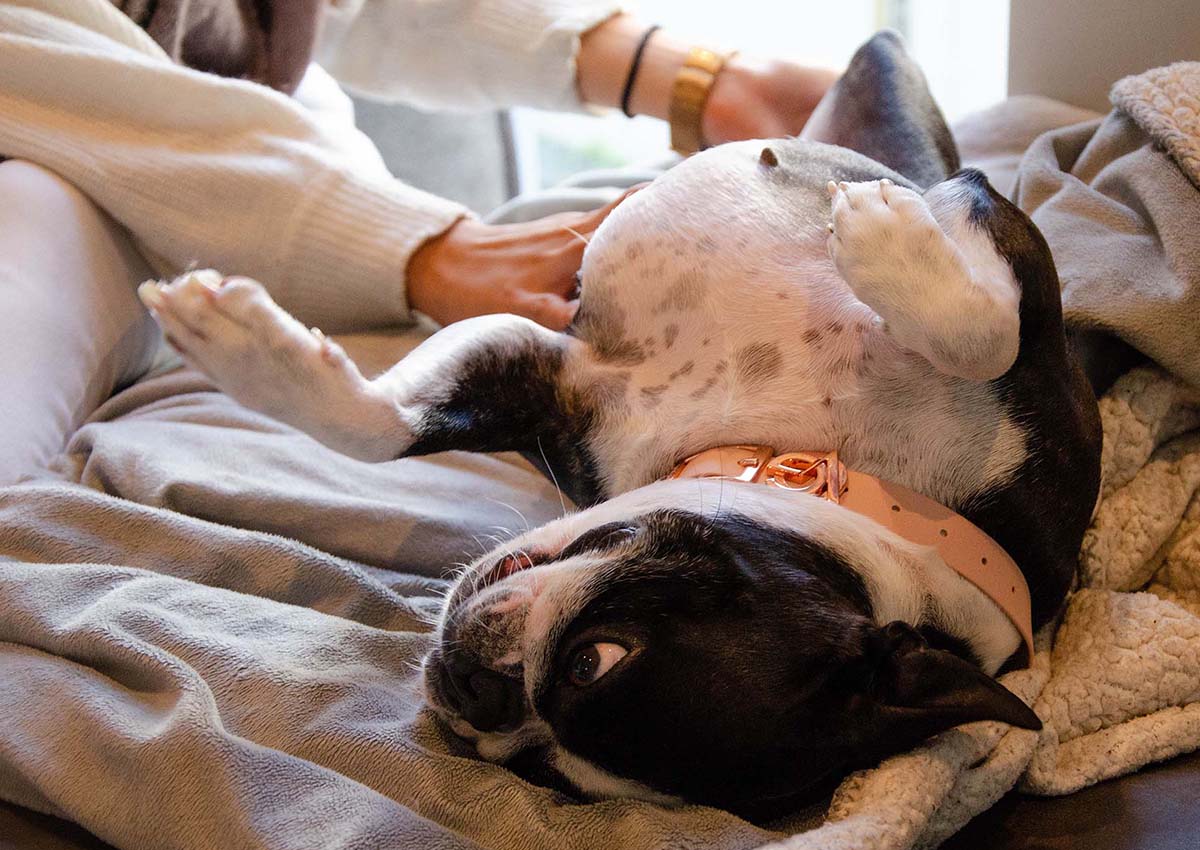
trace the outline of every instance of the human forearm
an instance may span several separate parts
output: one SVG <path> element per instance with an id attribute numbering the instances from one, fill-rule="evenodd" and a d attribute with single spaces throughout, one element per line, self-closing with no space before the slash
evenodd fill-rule
<path id="1" fill-rule="evenodd" d="M 713 83 L 701 115 L 701 136 L 710 144 L 750 137 L 770 137 L 796 134 L 837 74 L 830 70 L 732 52 L 720 45 L 707 45 L 729 55 Z M 649 26 L 632 15 L 622 14 L 606 20 L 583 35 L 577 60 L 579 91 L 584 102 L 603 107 L 619 107 L 637 48 Z M 675 36 L 669 30 L 659 29 L 649 37 L 632 83 L 629 101 L 630 113 L 667 120 L 676 79 L 695 43 Z"/>
<path id="2" fill-rule="evenodd" d="M 631 15 L 623 14 L 610 19 L 583 34 L 577 60 L 578 85 L 583 100 L 590 105 L 606 107 L 619 107 L 636 49 L 647 30 L 647 24 Z M 661 29 L 652 34 L 644 49 L 630 93 L 630 113 L 667 119 L 673 81 L 686 60 L 691 44 Z"/>

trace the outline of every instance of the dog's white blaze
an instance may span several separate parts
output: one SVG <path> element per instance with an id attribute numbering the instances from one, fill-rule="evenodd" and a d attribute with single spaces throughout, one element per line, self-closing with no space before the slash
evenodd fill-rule
<path id="1" fill-rule="evenodd" d="M 528 604 L 526 599 L 521 594 L 513 593 L 506 596 L 498 602 L 492 604 L 485 609 L 484 613 L 487 615 L 501 615 L 515 611 L 524 604 Z"/>
<path id="2" fill-rule="evenodd" d="M 552 630 L 575 617 L 587 601 L 586 592 L 588 584 L 604 563 L 603 559 L 588 555 L 582 555 L 528 570 L 539 584 L 539 589 L 534 595 L 526 621 L 522 639 L 527 663 L 527 687 L 531 673 L 535 676 L 541 672 L 536 665 L 546 663 L 536 650 L 544 646 Z M 529 670 L 532 663 L 536 669 Z"/>

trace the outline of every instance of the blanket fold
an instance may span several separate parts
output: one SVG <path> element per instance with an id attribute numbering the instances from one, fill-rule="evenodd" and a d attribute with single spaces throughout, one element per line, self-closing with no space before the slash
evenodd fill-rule
<path id="1" fill-rule="evenodd" d="M 1048 132 L 1036 140 L 1021 161 L 1013 199 L 1032 217 L 1052 248 L 1063 291 L 1064 316 L 1069 326 L 1095 339 L 1083 354 L 1094 384 L 1105 386 L 1132 362 L 1115 339 L 1196 386 L 1200 386 L 1200 322 L 1200 242 L 1194 235 L 1200 212 L 1200 62 L 1183 62 L 1120 81 L 1113 90 L 1115 110 L 1104 118 Z"/>

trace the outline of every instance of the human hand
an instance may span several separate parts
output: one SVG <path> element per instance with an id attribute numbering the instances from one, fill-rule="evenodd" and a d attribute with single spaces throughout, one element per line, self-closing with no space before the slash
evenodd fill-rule
<path id="1" fill-rule="evenodd" d="M 715 80 L 702 116 L 702 131 L 705 141 L 711 145 L 743 139 L 772 138 L 798 135 L 825 93 L 839 77 L 839 73 L 829 69 L 805 66 L 786 60 L 763 60 L 734 54 L 726 63 Z"/>
<path id="2" fill-rule="evenodd" d="M 575 289 L 587 238 L 613 209 L 639 186 L 624 193 L 612 203 L 593 211 L 560 213 L 523 223 L 490 225 L 468 217 L 460 220 L 447 231 L 423 244 L 411 257 L 407 272 L 409 305 L 443 325 L 474 316 L 497 313 L 511 313 L 524 316 L 556 331 L 567 327 L 578 306 Z"/>

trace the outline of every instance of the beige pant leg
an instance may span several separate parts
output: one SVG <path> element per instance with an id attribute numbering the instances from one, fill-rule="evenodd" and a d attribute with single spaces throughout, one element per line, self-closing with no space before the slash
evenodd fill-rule
<path id="1" fill-rule="evenodd" d="M 152 274 L 122 229 L 72 186 L 38 165 L 13 160 L 0 162 L 0 486 L 45 466 L 62 449 L 68 436 L 117 388 L 132 381 L 147 368 L 157 347 L 158 333 L 154 323 L 136 297 L 135 286 Z"/>

